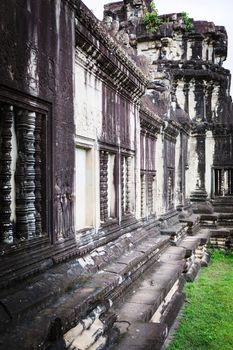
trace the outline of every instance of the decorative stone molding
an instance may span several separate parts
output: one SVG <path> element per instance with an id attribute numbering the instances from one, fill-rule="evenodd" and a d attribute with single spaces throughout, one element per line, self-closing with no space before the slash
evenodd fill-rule
<path id="1" fill-rule="evenodd" d="M 164 135 L 165 138 L 173 142 L 176 142 L 176 139 L 179 134 L 180 127 L 179 124 L 174 121 L 170 120 L 169 120 L 165 122 L 164 125 L 163 129 Z"/>
<path id="2" fill-rule="evenodd" d="M 95 68 L 96 74 L 102 78 L 107 80 L 110 84 L 116 87 L 119 91 L 123 90 L 126 95 L 132 95 L 134 99 L 140 97 L 144 92 L 144 90 L 148 82 L 147 79 L 141 71 L 133 61 L 119 45 L 108 33 L 102 24 L 98 21 L 87 7 L 82 2 L 79 9 L 76 13 L 76 41 L 78 46 L 85 52 L 86 52 L 93 62 L 96 67 Z"/>
<path id="3" fill-rule="evenodd" d="M 161 118 L 144 106 L 142 102 L 140 104 L 140 111 L 139 109 L 140 115 L 140 122 L 141 128 L 147 130 L 152 136 L 156 137 L 156 133 L 157 135 L 160 131 L 162 124 L 163 126 L 163 121 Z"/>

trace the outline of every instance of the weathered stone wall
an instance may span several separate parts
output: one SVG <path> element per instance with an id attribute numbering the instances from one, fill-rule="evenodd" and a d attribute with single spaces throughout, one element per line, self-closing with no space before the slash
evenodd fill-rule
<path id="1" fill-rule="evenodd" d="M 117 3 L 117 8 L 112 4 L 105 5 L 104 22 L 110 27 L 114 25 L 113 35 L 127 47 L 130 53 L 129 46 L 133 48 L 132 54 L 142 55 L 147 58 L 148 67 L 147 72 L 150 82 L 147 93 L 159 111 L 159 115 L 168 119 L 174 117 L 174 111 L 185 111 L 191 127 L 189 146 L 189 159 L 186 165 L 187 173 L 181 177 L 186 178 L 187 186 L 187 194 L 192 194 L 192 200 L 199 200 L 217 196 L 221 193 L 232 193 L 231 183 L 232 161 L 232 144 L 231 139 L 233 118 L 232 111 L 232 102 L 229 92 L 231 76 L 229 71 L 221 67 L 227 55 L 227 34 L 224 27 L 215 25 L 211 22 L 190 20 L 194 28 L 190 32 L 186 27 L 181 14 L 161 15 L 161 24 L 156 32 L 149 32 L 145 27 L 143 20 L 144 15 L 143 10 L 147 6 L 146 2 L 130 3 L 130 18 L 126 17 L 129 9 L 125 1 Z M 179 121 L 181 125 L 187 124 L 187 120 L 180 118 Z M 124 32 L 129 37 L 128 44 L 124 40 Z M 176 159 L 178 167 L 178 146 L 176 146 Z"/>
<path id="2" fill-rule="evenodd" d="M 0 56 L 1 94 L 10 99 L 14 93 L 22 103 L 26 99 L 39 102 L 48 106 L 49 110 L 47 117 L 50 125 L 47 140 L 51 157 L 47 165 L 47 169 L 50 182 L 47 193 L 46 200 L 49 205 L 49 210 L 51 214 L 49 218 L 48 227 L 51 240 L 56 240 L 59 233 L 61 239 L 73 232 L 71 222 L 58 233 L 57 224 L 55 220 L 56 215 L 55 211 L 62 201 L 71 202 L 73 187 L 74 146 L 73 139 L 74 130 L 73 111 L 73 74 L 74 18 L 73 9 L 64 1 L 54 1 L 3 1 L 0 5 L 0 19 L 1 23 L 0 36 Z M 71 211 L 65 215 L 72 215 Z"/>
<path id="3" fill-rule="evenodd" d="M 77 15 L 76 30 L 76 48 L 75 83 L 76 87 L 75 100 L 75 115 L 77 150 L 81 147 L 93 153 L 92 164 L 88 170 L 93 176 L 93 195 L 88 212 L 93 212 L 95 219 L 91 225 L 95 231 L 101 227 L 115 223 L 119 224 L 126 215 L 130 214 L 137 215 L 137 211 L 140 204 L 136 201 L 137 192 L 135 184 L 139 183 L 140 175 L 136 163 L 140 161 L 138 149 L 139 138 L 136 131 L 139 125 L 139 99 L 145 90 L 146 79 L 136 65 L 117 44 L 93 15 L 85 6 L 81 5 L 80 11 Z M 76 197 L 79 202 L 81 184 L 77 178 L 76 191 Z M 78 228 L 85 228 L 85 222 L 82 227 L 77 223 Z M 78 162 L 75 167 L 78 168 Z M 86 172 L 87 168 L 82 170 Z"/>
<path id="4" fill-rule="evenodd" d="M 180 14 L 166 15 L 158 33 L 148 33 L 142 21 L 143 12 L 149 1 L 127 0 L 105 6 L 105 29 L 88 8 L 78 0 L 48 1 L 18 1 L 1 4 L 2 28 L 0 51 L 0 71 L 5 82 L 0 88 L 0 249 L 0 318 L 1 348 L 42 349 L 58 348 L 72 345 L 78 348 L 107 348 L 120 336 L 124 350 L 132 342 L 144 348 L 150 343 L 159 350 L 183 302 L 184 275 L 189 282 L 194 279 L 201 265 L 206 265 L 208 258 L 205 246 L 211 235 L 210 230 L 199 231 L 200 225 L 230 227 L 215 231 L 216 242 L 232 249 L 232 196 L 233 192 L 232 141 L 232 106 L 229 91 L 230 74 L 221 67 L 226 55 L 226 34 L 224 29 L 207 22 L 194 22 L 194 31 L 189 34 Z M 212 195 L 213 207 L 222 214 L 210 214 L 215 209 L 205 200 Z M 15 220 L 17 236 L 8 234 Z M 194 215 L 193 210 L 200 211 L 200 205 L 207 215 Z M 123 331 L 117 329 L 117 314 Z M 40 235 L 41 227 L 48 231 Z M 125 298 L 129 289 L 131 299 Z"/>

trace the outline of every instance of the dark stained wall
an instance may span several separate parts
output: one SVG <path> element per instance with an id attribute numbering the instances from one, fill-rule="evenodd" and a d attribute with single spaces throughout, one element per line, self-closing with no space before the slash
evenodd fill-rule
<path id="1" fill-rule="evenodd" d="M 20 91 L 20 97 L 23 93 L 27 97 L 33 96 L 45 102 L 50 104 L 51 130 L 51 140 L 53 164 L 49 164 L 52 170 L 52 189 L 59 183 L 59 193 L 70 198 L 73 188 L 74 150 L 73 136 L 74 132 L 73 109 L 73 66 L 74 44 L 74 17 L 72 9 L 65 0 L 2 0 L 0 4 L 0 78 L 1 89 L 10 88 L 8 93 Z M 57 200 L 57 196 L 53 193 L 49 199 L 52 203 Z"/>

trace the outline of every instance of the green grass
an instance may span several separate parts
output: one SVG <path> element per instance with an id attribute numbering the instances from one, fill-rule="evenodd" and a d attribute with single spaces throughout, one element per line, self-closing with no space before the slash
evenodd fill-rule
<path id="1" fill-rule="evenodd" d="M 209 267 L 202 270 L 200 275 L 194 283 L 190 284 L 186 284 L 185 291 L 188 302 L 181 317 L 181 322 L 176 332 L 175 338 L 167 350 L 233 350 L 233 254 L 225 255 L 220 251 L 214 251 L 211 258 L 211 262 Z"/>

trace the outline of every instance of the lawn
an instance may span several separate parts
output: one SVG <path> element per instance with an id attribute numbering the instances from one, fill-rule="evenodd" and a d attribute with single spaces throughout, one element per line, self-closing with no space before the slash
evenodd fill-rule
<path id="1" fill-rule="evenodd" d="M 233 350 L 233 254 L 227 255 L 219 251 L 214 251 L 211 258 L 211 262 L 209 267 L 202 270 L 198 278 L 194 283 L 186 284 L 185 291 L 188 300 L 181 317 L 181 322 L 176 332 L 175 338 L 167 350 Z"/>

